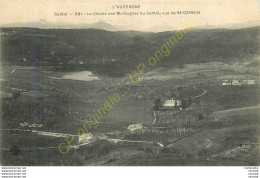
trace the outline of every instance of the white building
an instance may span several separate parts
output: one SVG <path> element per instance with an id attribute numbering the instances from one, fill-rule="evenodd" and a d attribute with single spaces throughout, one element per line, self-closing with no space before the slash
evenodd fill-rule
<path id="1" fill-rule="evenodd" d="M 244 80 L 240 82 L 239 80 L 223 80 L 222 83 L 222 85 L 255 85 L 255 81 L 253 80 Z"/>
<path id="2" fill-rule="evenodd" d="M 253 80 L 243 80 L 243 84 L 246 85 L 255 85 L 255 81 Z"/>
<path id="3" fill-rule="evenodd" d="M 241 85 L 241 83 L 237 80 L 233 80 L 232 83 L 232 85 Z"/>
<path id="4" fill-rule="evenodd" d="M 223 80 L 222 85 L 232 85 L 232 82 L 228 80 Z"/>
<path id="5" fill-rule="evenodd" d="M 176 107 L 181 106 L 181 102 L 178 100 L 170 99 L 172 100 L 166 100 L 164 104 L 163 103 L 163 107 Z"/>
<path id="6" fill-rule="evenodd" d="M 94 138 L 94 136 L 90 133 L 86 133 L 83 135 L 79 136 L 79 139 L 78 144 L 84 144 L 82 143 L 86 144 L 91 142 Z"/>
<path id="7" fill-rule="evenodd" d="M 143 128 L 142 124 L 131 124 L 133 125 L 129 125 L 127 129 L 128 130 L 133 132 L 134 131 L 139 130 Z"/>

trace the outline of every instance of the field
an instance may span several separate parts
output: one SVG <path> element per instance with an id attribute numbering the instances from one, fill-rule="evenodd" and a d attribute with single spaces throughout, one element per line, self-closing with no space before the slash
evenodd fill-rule
<path id="1" fill-rule="evenodd" d="M 181 68 L 176 67 L 170 68 L 160 68 L 147 72 L 142 81 L 136 84 L 132 84 L 127 76 L 118 78 L 99 76 L 100 80 L 87 81 L 64 79 L 59 78 L 74 71 L 54 71 L 53 67 L 41 66 L 37 68 L 37 98 L 36 94 L 35 67 L 9 66 L 2 66 L 3 70 L 1 87 L 3 92 L 12 94 L 12 97 L 2 98 L 2 122 L 1 126 L 2 144 L 2 165 L 9 165 L 154 165 L 259 165 L 259 103 L 260 99 L 258 74 L 242 74 L 230 69 L 234 66 L 226 67 L 225 63 L 217 62 L 199 64 L 188 64 Z M 85 119 L 91 117 L 99 107 L 104 105 L 108 97 L 116 92 L 120 95 L 120 100 L 99 122 L 99 127 L 90 129 L 93 138 L 86 144 L 79 144 L 76 131 L 84 124 Z M 153 112 L 154 100 L 158 97 L 162 99 L 169 99 L 173 96 L 179 99 L 193 98 L 191 106 L 181 111 L 156 111 L 156 120 Z M 227 86 L 222 86 L 221 83 L 225 76 L 232 77 L 239 80 L 248 79 L 255 80 L 257 85 Z M 75 135 L 74 146 L 67 154 L 63 155 L 58 150 L 58 144 L 65 141 L 65 137 L 70 134 Z M 142 128 L 131 131 L 127 128 L 133 124 L 141 124 Z M 13 151 L 14 144 L 19 147 L 18 151 Z M 13 73 L 9 74 L 13 69 L 17 69 Z M 54 133 L 60 133 L 59 137 Z M 203 118 L 198 117 L 201 113 Z M 47 132 L 44 135 L 41 131 Z"/>
<path id="2" fill-rule="evenodd" d="M 259 66 L 260 62 L 259 51 L 259 27 L 238 29 L 191 29 L 171 50 L 170 55 L 162 57 L 153 68 L 148 64 L 148 60 L 157 50 L 174 32 L 163 32 L 157 33 L 130 31 L 113 32 L 96 29 L 45 29 L 23 28 L 1 28 L 1 68 L 0 72 L 1 96 L 1 124 L 0 128 L 1 140 L 1 165 L 56 166 L 98 166 L 102 165 L 151 166 L 155 165 L 194 166 L 206 165 L 237 166 L 259 165 L 259 110 L 260 92 Z M 91 116 L 116 93 L 120 96 L 120 101 L 112 105 L 112 108 L 89 129 L 89 133 L 79 138 L 78 131 Z M 133 83 L 128 76 L 142 61 L 146 66 L 143 76 L 138 83 Z M 72 146 L 66 154 L 62 154 L 59 150 L 59 144 L 64 142 L 61 148 L 64 152 L 68 147 L 66 140 L 67 135 L 73 135 Z M 180 102 L 180 106 L 164 107 L 163 102 L 170 99 Z M 223 80 L 229 80 L 233 85 L 223 85 Z"/>

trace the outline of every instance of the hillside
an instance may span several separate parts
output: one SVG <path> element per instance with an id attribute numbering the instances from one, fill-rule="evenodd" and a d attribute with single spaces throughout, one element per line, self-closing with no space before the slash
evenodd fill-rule
<path id="1" fill-rule="evenodd" d="M 45 29 L 23 28 L 1 28 L 2 60 L 3 63 L 28 66 L 35 65 L 36 53 L 37 52 L 38 65 L 58 66 L 63 70 L 74 67 L 74 69 L 81 70 L 86 68 L 91 69 L 100 74 L 106 74 L 116 76 L 121 76 L 129 72 L 132 68 L 137 66 L 141 61 L 147 61 L 166 40 L 176 32 L 162 32 L 158 33 L 130 31 L 112 32 L 95 29 Z M 254 56 L 259 54 L 259 31 L 260 27 L 252 27 L 254 28 L 234 29 L 193 29 L 183 36 L 183 37 L 173 49 L 168 57 L 164 57 L 156 67 L 167 66 L 167 67 L 176 66 L 181 66 L 184 64 L 198 63 L 216 61 L 232 62 L 232 60 L 247 60 Z M 105 67 L 103 64 L 103 57 L 105 61 Z"/>

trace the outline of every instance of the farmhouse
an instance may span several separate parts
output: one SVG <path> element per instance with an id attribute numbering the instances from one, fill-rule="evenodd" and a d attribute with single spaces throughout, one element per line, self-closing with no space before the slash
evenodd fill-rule
<path id="1" fill-rule="evenodd" d="M 222 85 L 241 85 L 241 83 L 237 80 L 223 80 Z"/>
<path id="2" fill-rule="evenodd" d="M 232 85 L 241 85 L 241 83 L 237 80 L 233 80 L 232 83 Z"/>
<path id="3" fill-rule="evenodd" d="M 133 125 L 128 125 L 130 126 L 126 129 L 132 132 L 138 130 L 142 129 L 143 128 L 142 124 L 131 124 Z"/>
<path id="4" fill-rule="evenodd" d="M 163 103 L 163 107 L 180 107 L 181 105 L 181 104 L 180 100 L 176 100 L 173 99 L 169 100 L 165 100 L 164 105 Z"/>
<path id="5" fill-rule="evenodd" d="M 223 80 L 222 83 L 222 85 L 255 85 L 255 81 L 253 80 L 245 80 L 241 81 L 237 80 Z"/>
<path id="6" fill-rule="evenodd" d="M 228 85 L 232 85 L 232 82 L 228 80 L 223 80 L 222 85 L 225 85 L 223 86 Z"/>
<path id="7" fill-rule="evenodd" d="M 253 80 L 244 80 L 241 82 L 245 85 L 254 85 L 255 83 L 255 81 Z"/>
<path id="8" fill-rule="evenodd" d="M 95 139 L 93 135 L 90 133 L 86 133 L 86 134 L 79 137 L 78 144 L 86 143 L 90 143 L 93 139 Z"/>

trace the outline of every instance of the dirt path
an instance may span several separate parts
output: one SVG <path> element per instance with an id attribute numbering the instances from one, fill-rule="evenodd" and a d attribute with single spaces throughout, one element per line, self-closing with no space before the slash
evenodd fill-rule
<path id="1" fill-rule="evenodd" d="M 0 74 L 0 75 L 4 75 L 2 76 L 6 75 L 10 75 L 14 73 L 16 69 L 16 68 L 11 71 L 11 72 Z"/>
<path id="2" fill-rule="evenodd" d="M 65 138 L 69 135 L 71 135 L 71 134 L 60 133 L 48 132 L 43 131 L 31 130 L 25 129 L 27 130 L 23 129 L 0 129 L 0 131 L 19 131 L 28 132 L 37 133 L 39 135 L 45 136 L 60 137 L 65 137 Z M 77 135 L 73 135 L 74 136 L 79 136 Z"/>
<path id="3" fill-rule="evenodd" d="M 155 117 L 153 122 L 152 125 L 153 126 L 155 124 L 156 120 L 156 115 L 155 111 L 153 111 L 154 117 Z"/>
<path id="4" fill-rule="evenodd" d="M 245 110 L 252 109 L 260 109 L 260 105 L 255 105 L 257 106 L 250 106 L 246 107 L 236 108 L 225 110 L 217 111 L 214 113 L 219 112 L 217 113 L 226 112 L 232 112 Z"/>
<path id="5" fill-rule="evenodd" d="M 194 96 L 190 98 L 197 98 L 202 96 L 206 94 L 207 90 L 204 90 L 204 92 L 201 94 L 196 96 Z M 201 89 L 198 89 L 198 90 L 201 90 Z M 197 89 L 197 88 L 196 88 Z"/>

